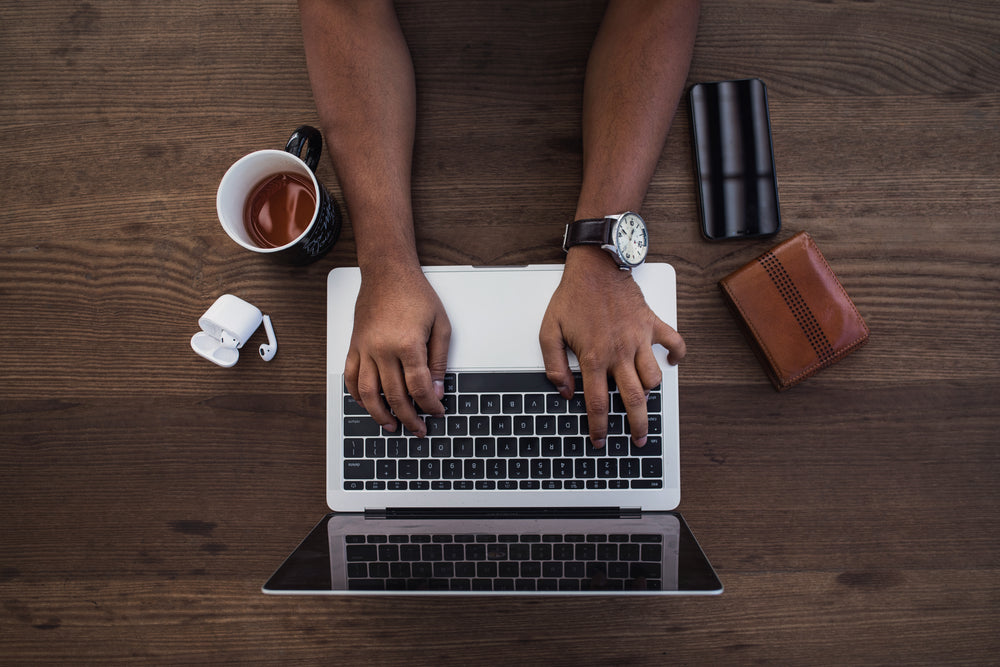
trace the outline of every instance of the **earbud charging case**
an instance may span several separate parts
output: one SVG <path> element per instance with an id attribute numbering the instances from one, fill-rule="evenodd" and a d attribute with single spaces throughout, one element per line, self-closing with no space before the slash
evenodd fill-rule
<path id="1" fill-rule="evenodd" d="M 202 330 L 194 335 L 191 340 L 191 347 L 200 356 L 222 367 L 231 367 L 236 364 L 239 358 L 239 351 L 261 324 L 263 316 L 261 311 L 251 304 L 233 295 L 226 294 L 221 296 L 198 321 Z M 223 345 L 223 336 L 230 334 L 238 340 L 236 348 Z"/>

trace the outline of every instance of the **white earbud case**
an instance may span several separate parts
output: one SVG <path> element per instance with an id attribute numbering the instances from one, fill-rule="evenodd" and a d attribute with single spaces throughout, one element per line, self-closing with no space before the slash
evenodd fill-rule
<path id="1" fill-rule="evenodd" d="M 239 351 L 261 324 L 263 317 L 262 312 L 255 306 L 233 295 L 225 294 L 218 298 L 198 321 L 202 330 L 194 335 L 191 340 L 191 347 L 197 354 L 222 367 L 231 367 L 239 360 Z"/>

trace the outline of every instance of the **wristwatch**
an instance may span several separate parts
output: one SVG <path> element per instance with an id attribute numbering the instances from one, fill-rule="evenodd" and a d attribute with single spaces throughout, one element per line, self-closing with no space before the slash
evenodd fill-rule
<path id="1" fill-rule="evenodd" d="M 578 220 L 566 226 L 563 245 L 564 251 L 568 251 L 570 247 L 583 244 L 598 245 L 614 258 L 620 269 L 629 270 L 645 262 L 648 250 L 648 233 L 644 220 L 635 212 L 625 212 L 600 218 Z"/>

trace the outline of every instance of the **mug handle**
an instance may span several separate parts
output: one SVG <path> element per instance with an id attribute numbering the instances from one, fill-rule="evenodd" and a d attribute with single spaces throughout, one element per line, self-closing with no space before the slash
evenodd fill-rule
<path id="1" fill-rule="evenodd" d="M 297 128 L 293 133 L 286 144 L 285 151 L 293 154 L 299 156 L 302 150 L 304 144 L 308 144 L 305 156 L 303 160 L 310 170 L 315 172 L 318 165 L 322 149 L 322 136 L 319 130 L 314 127 L 308 125 L 304 125 Z"/>

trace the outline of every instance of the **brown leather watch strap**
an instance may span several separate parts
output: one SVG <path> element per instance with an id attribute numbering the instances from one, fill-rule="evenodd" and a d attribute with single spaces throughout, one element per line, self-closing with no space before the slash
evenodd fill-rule
<path id="1" fill-rule="evenodd" d="M 577 220 L 567 225 L 564 243 L 564 250 L 568 250 L 572 246 L 584 244 L 591 244 L 602 245 L 606 243 L 612 225 L 614 220 L 607 218 Z"/>

